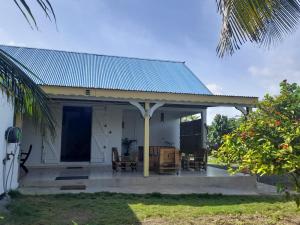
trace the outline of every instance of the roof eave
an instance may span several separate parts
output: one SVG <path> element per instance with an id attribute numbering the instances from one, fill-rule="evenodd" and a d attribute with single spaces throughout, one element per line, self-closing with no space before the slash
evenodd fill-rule
<path id="1" fill-rule="evenodd" d="M 69 87 L 49 86 L 43 85 L 42 88 L 49 96 L 51 98 L 79 99 L 80 100 L 98 100 L 102 99 L 106 100 L 125 101 L 138 101 L 159 102 L 163 102 L 167 104 L 185 104 L 207 106 L 207 107 L 214 106 L 236 106 L 255 107 L 258 102 L 258 97 L 234 96 L 214 95 L 210 95 L 175 93 L 150 92 L 140 91 L 121 90 L 107 89 L 96 89 L 73 87 Z M 87 89 L 89 91 L 87 94 Z"/>

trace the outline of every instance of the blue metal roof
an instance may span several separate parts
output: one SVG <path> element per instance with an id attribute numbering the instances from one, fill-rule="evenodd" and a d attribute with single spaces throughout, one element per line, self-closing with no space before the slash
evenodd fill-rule
<path id="1" fill-rule="evenodd" d="M 6 46 L 0 44 L 0 48 L 22 63 L 41 79 L 31 78 L 39 84 L 55 86 L 63 86 L 110 89 L 156 92 L 177 93 L 200 94 L 212 94 L 208 89 L 191 71 L 184 63 L 180 62 L 122 57 L 91 54 L 33 48 Z"/>

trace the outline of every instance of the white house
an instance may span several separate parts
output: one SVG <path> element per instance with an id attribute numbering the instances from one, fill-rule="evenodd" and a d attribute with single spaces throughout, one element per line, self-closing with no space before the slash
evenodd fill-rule
<path id="1" fill-rule="evenodd" d="M 31 144 L 34 148 L 26 164 L 30 167 L 47 167 L 88 165 L 111 165 L 111 148 L 117 148 L 122 155 L 122 142 L 125 138 L 136 141 L 132 147 L 132 151 L 137 150 L 140 145 L 144 150 L 144 176 L 149 176 L 149 146 L 163 146 L 170 145 L 180 149 L 180 117 L 200 113 L 202 121 L 202 146 L 206 148 L 206 111 L 208 107 L 225 106 L 235 107 L 245 112 L 257 103 L 257 97 L 231 96 L 213 95 L 209 90 L 187 66 L 184 62 L 123 57 L 31 48 L 6 46 L 0 45 L 0 48 L 22 63 L 37 75 L 40 79 L 32 78 L 48 95 L 51 100 L 50 106 L 56 123 L 56 135 L 54 139 L 47 135 L 43 135 L 29 118 L 24 118 L 22 129 L 23 136 L 21 146 L 23 151 L 28 149 Z M 11 125 L 7 123 L 4 128 Z"/>

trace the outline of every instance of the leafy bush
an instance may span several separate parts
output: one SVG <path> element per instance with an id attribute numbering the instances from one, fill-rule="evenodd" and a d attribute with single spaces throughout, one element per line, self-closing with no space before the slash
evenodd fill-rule
<path id="1" fill-rule="evenodd" d="M 284 81 L 280 85 L 281 89 L 280 94 L 274 97 L 267 95 L 258 105 L 257 110 L 251 113 L 244 122 L 242 122 L 238 128 L 231 133 L 224 136 L 222 145 L 216 154 L 219 159 L 228 165 L 232 172 L 248 171 L 251 173 L 261 175 L 279 175 L 288 174 L 295 186 L 295 191 L 300 193 L 300 86 L 294 83 L 290 84 Z M 299 208 L 300 202 L 299 195 L 295 194 L 294 197 Z M 237 164 L 238 168 L 231 168 L 231 164 Z"/>

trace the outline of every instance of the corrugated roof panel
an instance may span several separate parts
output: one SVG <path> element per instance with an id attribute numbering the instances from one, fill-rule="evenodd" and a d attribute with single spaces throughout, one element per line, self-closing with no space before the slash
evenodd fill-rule
<path id="1" fill-rule="evenodd" d="M 43 81 L 43 84 L 57 86 L 66 86 L 91 88 L 114 89 L 125 90 L 158 92 L 177 93 L 202 94 L 212 94 L 205 86 L 189 69 L 184 63 L 171 61 L 143 59 L 124 57 L 100 55 L 93 54 L 41 49 L 8 46 L 0 45 L 0 48 L 25 65 Z M 35 78 L 33 78 L 37 83 L 42 84 L 42 82 Z"/>

